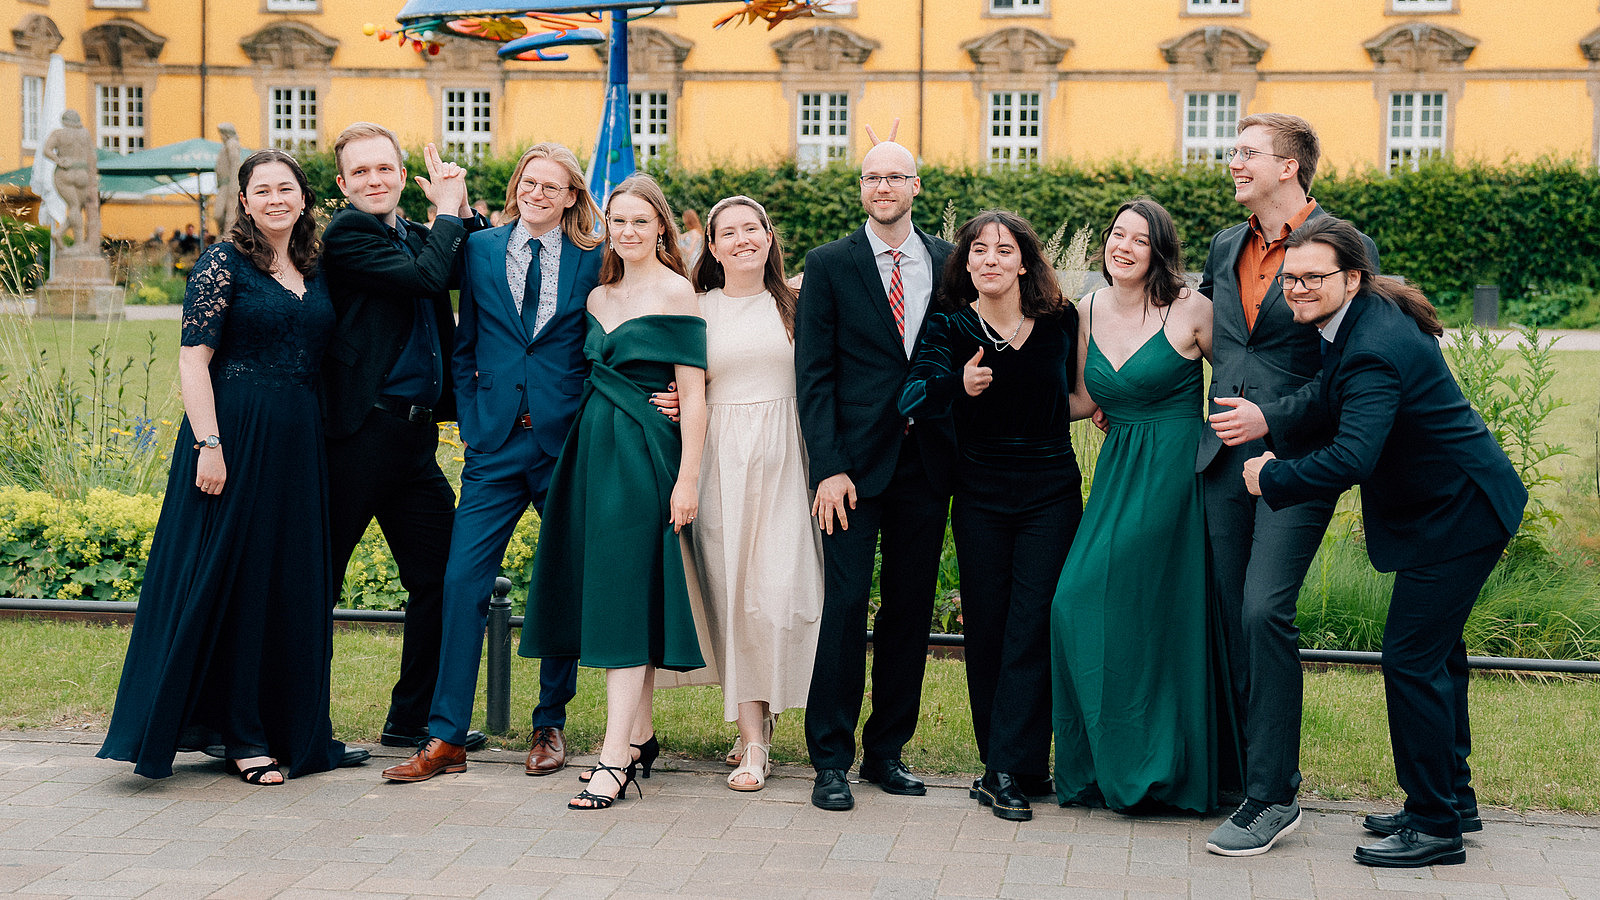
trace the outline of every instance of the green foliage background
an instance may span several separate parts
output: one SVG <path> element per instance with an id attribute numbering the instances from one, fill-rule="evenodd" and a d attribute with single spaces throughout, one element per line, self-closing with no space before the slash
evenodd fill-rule
<path id="1" fill-rule="evenodd" d="M 1379 244 L 1383 271 L 1415 281 L 1454 323 L 1466 319 L 1474 285 L 1499 284 L 1504 301 L 1503 318 L 1527 325 L 1586 327 L 1600 322 L 1600 172 L 1576 160 L 1544 159 L 1495 163 L 1442 159 L 1391 175 L 1368 168 L 1349 172 L 1323 171 L 1315 181 L 1313 195 L 1329 210 L 1352 221 Z M 947 200 L 964 217 L 991 206 L 1011 209 L 1028 218 L 1046 236 L 1063 223 L 1102 229 L 1121 202 L 1143 193 L 1157 199 L 1173 214 L 1191 270 L 1201 268 L 1213 234 L 1241 220 L 1226 168 L 1116 161 L 1089 166 L 1063 161 L 1035 169 L 923 166 L 923 194 L 913 216 L 922 229 L 937 233 Z M 668 159 L 651 167 L 676 209 L 691 207 L 703 212 L 722 197 L 745 193 L 766 205 L 782 237 L 790 270 L 799 269 L 806 251 L 850 232 L 862 222 L 854 169 L 842 166 L 814 172 L 800 170 L 791 162 L 685 168 Z M 516 158 L 481 159 L 469 169 L 469 194 L 500 208 Z M 307 173 L 322 198 L 339 198 L 330 152 L 304 156 Z M 405 193 L 403 209 L 410 218 L 426 218 L 426 199 L 415 188 Z M 423 172 L 420 150 L 408 152 L 408 170 Z"/>

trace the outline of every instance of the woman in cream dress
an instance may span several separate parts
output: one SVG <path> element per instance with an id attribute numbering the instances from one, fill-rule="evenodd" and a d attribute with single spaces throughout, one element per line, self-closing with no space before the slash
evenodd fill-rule
<path id="1" fill-rule="evenodd" d="M 694 275 L 707 328 L 706 398 L 710 415 L 700 477 L 699 516 L 691 529 L 714 665 L 721 672 L 726 720 L 738 722 L 739 739 L 728 760 L 737 767 L 727 780 L 733 790 L 761 790 L 769 773 L 773 719 L 778 712 L 805 705 L 818 636 L 823 589 L 821 539 L 810 513 L 806 459 L 799 431 L 793 358 L 793 328 L 796 293 L 785 283 L 781 249 L 764 208 L 750 197 L 736 196 L 719 201 L 707 218 L 708 246 Z"/>

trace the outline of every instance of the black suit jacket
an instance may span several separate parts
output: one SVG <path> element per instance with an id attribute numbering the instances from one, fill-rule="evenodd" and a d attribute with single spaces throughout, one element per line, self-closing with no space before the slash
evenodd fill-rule
<path id="1" fill-rule="evenodd" d="M 441 345 L 442 390 L 433 416 L 440 421 L 456 419 L 455 398 L 448 357 L 454 344 L 455 323 L 449 292 L 458 277 L 465 235 L 483 226 L 479 219 L 464 221 L 450 217 L 438 219 L 434 229 L 406 220 L 407 239 L 417 254 L 414 258 L 393 244 L 379 218 L 349 206 L 335 215 L 323 233 L 323 266 L 338 321 L 323 362 L 327 434 L 334 439 L 354 433 L 372 410 L 382 385 L 403 350 L 413 328 L 417 297 L 430 300 Z"/>
<path id="2" fill-rule="evenodd" d="M 1213 239 L 1198 291 L 1213 300 L 1213 374 L 1209 390 L 1209 412 L 1224 412 L 1227 408 L 1214 403 L 1217 396 L 1241 396 L 1259 405 L 1269 427 L 1268 443 L 1279 456 L 1297 456 L 1309 449 L 1307 436 L 1296 431 L 1317 388 L 1311 383 L 1320 369 L 1319 335 L 1313 326 L 1296 324 L 1280 287 L 1273 282 L 1264 298 L 1253 329 L 1246 326 L 1237 277 L 1238 261 L 1250 234 L 1248 220 L 1218 233 Z M 1202 428 L 1195 471 L 1204 472 L 1223 445 L 1213 428 Z M 1375 269 L 1378 264 L 1378 252 L 1374 242 L 1362 235 Z M 1307 220 L 1327 214 L 1318 204 Z"/>
<path id="3" fill-rule="evenodd" d="M 1314 498 L 1336 499 L 1349 486 L 1360 484 L 1368 554 L 1378 571 L 1392 571 L 1443 562 L 1511 537 L 1520 526 L 1528 494 L 1513 467 L 1477 412 L 1468 404 L 1447 366 L 1437 339 L 1422 332 L 1412 319 L 1391 302 L 1365 291 L 1354 297 L 1326 358 L 1319 395 L 1305 412 L 1309 423 L 1321 423 L 1332 440 L 1300 459 L 1271 461 L 1261 471 L 1262 496 L 1273 509 Z"/>
<path id="4" fill-rule="evenodd" d="M 812 487 L 835 474 L 848 473 L 862 498 L 883 493 L 893 476 L 905 420 L 896 406 L 910 367 L 864 227 L 846 237 L 814 249 L 807 254 L 796 316 L 795 355 L 799 417 L 808 454 Z M 947 414 L 917 419 L 912 430 L 934 489 L 949 494 L 956 440 L 951 420 Z M 923 329 L 932 315 L 941 273 L 953 245 L 919 230 L 914 232 L 928 250 L 933 278 L 933 295 Z"/>

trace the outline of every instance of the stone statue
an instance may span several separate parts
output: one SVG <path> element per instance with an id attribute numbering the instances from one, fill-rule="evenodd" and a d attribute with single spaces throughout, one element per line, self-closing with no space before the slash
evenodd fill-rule
<path id="1" fill-rule="evenodd" d="M 51 231 L 58 253 L 65 249 L 64 240 L 67 230 L 73 233 L 75 243 L 70 252 L 99 254 L 100 239 L 97 157 L 94 141 L 75 110 L 67 110 L 61 116 L 61 127 L 48 134 L 40 153 L 55 165 L 53 186 L 65 205 L 66 215 L 59 227 Z"/>
<path id="2" fill-rule="evenodd" d="M 215 167 L 216 192 L 213 198 L 213 219 L 217 225 L 218 240 L 227 240 L 236 219 L 238 211 L 238 173 L 242 160 L 242 150 L 234 125 L 226 122 L 217 126 L 223 142 L 218 154 Z"/>

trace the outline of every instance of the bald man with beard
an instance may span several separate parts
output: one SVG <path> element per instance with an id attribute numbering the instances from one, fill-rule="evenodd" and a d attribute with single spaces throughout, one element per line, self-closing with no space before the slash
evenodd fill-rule
<path id="1" fill-rule="evenodd" d="M 874 624 L 873 709 L 863 729 L 861 778 L 894 795 L 923 795 L 927 788 L 902 762 L 901 751 L 916 729 L 939 560 L 950 500 L 956 441 L 949 416 L 911 420 L 897 413 L 897 401 L 951 245 L 914 227 L 910 212 L 920 188 L 915 157 L 897 142 L 877 143 L 863 158 L 860 191 L 868 222 L 848 236 L 808 252 L 794 331 L 799 412 L 815 496 L 813 511 L 823 531 L 825 582 L 821 629 L 806 714 L 807 746 L 817 775 L 811 802 L 820 809 L 842 811 L 854 807 L 847 774 L 855 759 L 854 733 L 865 689 L 867 608 L 876 551 L 881 549 L 880 606 Z"/>

